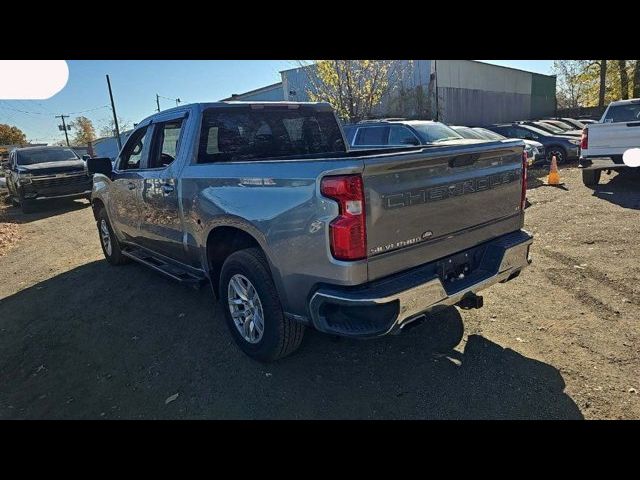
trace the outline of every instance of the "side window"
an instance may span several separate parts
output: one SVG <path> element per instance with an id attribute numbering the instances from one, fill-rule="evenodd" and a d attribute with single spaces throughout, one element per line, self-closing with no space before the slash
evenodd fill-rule
<path id="1" fill-rule="evenodd" d="M 403 126 L 397 125 L 392 125 L 390 128 L 389 145 L 419 145 L 420 143 L 414 134 L 407 128 Z"/>
<path id="2" fill-rule="evenodd" d="M 531 139 L 535 140 L 539 138 L 537 134 L 529 130 L 525 129 L 517 129 L 518 137 L 520 138 Z"/>
<path id="3" fill-rule="evenodd" d="M 183 119 L 179 119 L 166 122 L 155 124 L 153 138 L 151 153 L 149 159 L 148 168 L 161 168 L 169 166 L 176 158 L 179 146 L 180 134 L 182 129 Z"/>
<path id="4" fill-rule="evenodd" d="M 141 163 L 142 155 L 144 150 L 146 134 L 149 127 L 145 127 L 133 133 L 128 140 L 120 156 L 119 169 L 123 170 L 138 169 L 141 167 Z"/>
<path id="5" fill-rule="evenodd" d="M 357 134 L 356 133 L 355 145 L 370 146 L 383 146 L 388 144 L 389 130 L 389 126 L 378 126 L 376 127 L 363 127 L 359 128 Z"/>

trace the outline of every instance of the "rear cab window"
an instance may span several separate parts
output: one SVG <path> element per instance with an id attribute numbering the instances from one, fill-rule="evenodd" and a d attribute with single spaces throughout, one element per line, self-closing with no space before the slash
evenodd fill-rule
<path id="1" fill-rule="evenodd" d="M 337 154 L 344 154 L 346 150 L 341 131 L 333 112 L 304 107 L 294 108 L 272 107 L 254 108 L 248 107 L 215 108 L 204 110 L 199 145 L 198 163 L 235 162 L 254 161 L 320 154 L 324 155 Z"/>
<path id="2" fill-rule="evenodd" d="M 608 123 L 631 122 L 640 121 L 640 101 L 639 103 L 635 103 L 610 106 L 607 110 L 603 119 L 603 123 Z"/>

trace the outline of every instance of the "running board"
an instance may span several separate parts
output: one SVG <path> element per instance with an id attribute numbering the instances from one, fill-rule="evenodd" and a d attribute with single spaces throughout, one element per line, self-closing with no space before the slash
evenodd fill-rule
<path id="1" fill-rule="evenodd" d="M 123 255 L 135 261 L 153 269 L 178 282 L 191 285 L 200 286 L 207 278 L 187 271 L 176 264 L 170 263 L 141 249 L 135 248 L 127 248 L 122 250 Z"/>

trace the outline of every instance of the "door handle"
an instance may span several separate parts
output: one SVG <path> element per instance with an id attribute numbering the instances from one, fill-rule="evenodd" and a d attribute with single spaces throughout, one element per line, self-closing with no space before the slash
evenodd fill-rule
<path id="1" fill-rule="evenodd" d="M 135 183 L 130 182 L 127 184 L 127 188 L 130 190 L 132 190 L 136 189 L 136 187 Z"/>
<path id="2" fill-rule="evenodd" d="M 173 192 L 174 191 L 174 187 L 170 185 L 166 184 L 163 184 L 161 188 L 164 194 L 169 194 Z"/>

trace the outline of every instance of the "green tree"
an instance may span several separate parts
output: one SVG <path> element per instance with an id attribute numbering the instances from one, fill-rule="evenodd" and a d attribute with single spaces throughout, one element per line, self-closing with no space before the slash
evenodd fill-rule
<path id="1" fill-rule="evenodd" d="M 395 60 L 321 60 L 315 62 L 308 70 L 310 86 L 307 90 L 307 94 L 312 101 L 324 101 L 330 103 L 336 110 L 339 116 L 348 121 L 353 122 L 371 117 L 373 111 L 381 102 L 384 97 L 389 95 L 400 86 L 403 70 L 405 63 Z"/>
<path id="2" fill-rule="evenodd" d="M 72 124 L 72 128 L 76 131 L 72 141 L 73 145 L 78 146 L 82 146 L 86 145 L 96 139 L 95 131 L 91 120 L 84 116 L 80 116 L 75 119 Z"/>
<path id="3" fill-rule="evenodd" d="M 640 60 L 635 60 L 635 62 L 633 70 L 633 94 L 632 94 L 634 98 L 640 98 Z"/>
<path id="4" fill-rule="evenodd" d="M 0 145 L 21 145 L 27 143 L 26 135 L 17 127 L 6 124 L 0 124 Z"/>
<path id="5" fill-rule="evenodd" d="M 640 77 L 635 81 L 638 62 L 633 60 L 559 60 L 554 62 L 554 72 L 557 76 L 557 99 L 559 108 L 573 108 L 582 106 L 586 107 L 599 106 L 603 107 L 612 101 L 628 98 L 630 93 L 635 97 L 637 84 L 637 95 L 640 95 Z"/>

